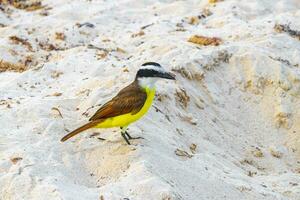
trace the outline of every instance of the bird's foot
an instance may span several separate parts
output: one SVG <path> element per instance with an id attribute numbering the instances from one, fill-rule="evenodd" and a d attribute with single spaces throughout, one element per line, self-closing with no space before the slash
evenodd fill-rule
<path id="1" fill-rule="evenodd" d="M 129 134 L 126 130 L 125 134 L 129 140 L 140 139 L 145 139 L 142 137 L 133 137 L 130 135 Z"/>
<path id="2" fill-rule="evenodd" d="M 132 137 L 126 130 L 125 132 L 121 132 L 121 134 L 124 139 L 128 145 L 130 145 L 132 144 L 128 141 L 130 140 L 141 139 L 145 139 L 142 137 Z"/>

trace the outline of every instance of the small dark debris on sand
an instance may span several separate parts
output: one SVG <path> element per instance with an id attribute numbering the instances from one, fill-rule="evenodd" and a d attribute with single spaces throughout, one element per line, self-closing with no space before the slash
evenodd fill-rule
<path id="1" fill-rule="evenodd" d="M 20 157 L 14 157 L 10 159 L 13 164 L 18 164 L 16 163 L 20 161 L 24 159 Z"/>
<path id="2" fill-rule="evenodd" d="M 294 30 L 291 29 L 289 24 L 275 24 L 274 28 L 276 32 L 280 33 L 284 32 L 289 34 L 291 36 L 299 40 L 300 40 L 300 31 Z"/>
<path id="3" fill-rule="evenodd" d="M 96 26 L 94 24 L 87 22 L 83 23 L 82 24 L 80 23 L 76 23 L 76 25 L 79 29 L 80 28 L 84 26 L 91 28 L 94 28 Z"/>
<path id="4" fill-rule="evenodd" d="M 191 158 L 194 156 L 185 151 L 177 148 L 175 151 L 175 153 L 177 156 Z"/>
<path id="5" fill-rule="evenodd" d="M 25 39 L 21 38 L 17 36 L 10 36 L 9 38 L 12 43 L 16 44 L 20 44 L 26 47 L 29 51 L 33 51 L 32 45 Z"/>
<path id="6" fill-rule="evenodd" d="M 179 104 L 182 108 L 187 108 L 188 104 L 190 100 L 190 98 L 187 93 L 185 89 L 181 88 L 179 89 L 177 89 L 175 94 L 175 98 Z"/>
<path id="7" fill-rule="evenodd" d="M 215 37 L 209 37 L 197 35 L 195 35 L 191 36 L 188 40 L 188 42 L 190 42 L 196 44 L 205 46 L 210 45 L 217 46 L 221 44 L 222 42 L 223 41 L 219 38 Z"/>
<path id="8" fill-rule="evenodd" d="M 17 72 L 23 72 L 28 68 L 24 65 L 20 64 L 16 64 L 8 62 L 1 60 L 0 61 L 0 72 L 10 71 Z"/>
<path id="9" fill-rule="evenodd" d="M 33 11 L 38 10 L 44 8 L 41 1 L 36 0 L 32 1 L 34 0 L 0 0 L 0 4 L 6 5 L 10 5 L 17 9 L 19 9 L 29 11 Z"/>

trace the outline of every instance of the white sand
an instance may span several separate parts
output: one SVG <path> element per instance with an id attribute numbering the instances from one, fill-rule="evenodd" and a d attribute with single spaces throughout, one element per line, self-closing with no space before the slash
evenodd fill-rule
<path id="1" fill-rule="evenodd" d="M 0 58 L 9 62 L 24 62 L 26 56 L 32 56 L 32 63 L 27 71 L 21 73 L 9 72 L 0 73 L 0 200 L 43 199 L 89 200 L 96 199 L 164 200 L 233 199 L 300 199 L 300 41 L 284 33 L 276 33 L 273 28 L 275 23 L 289 24 L 292 29 L 300 30 L 300 2 L 296 0 L 227 0 L 214 4 L 208 4 L 206 0 L 194 1 L 149 0 L 145 1 L 95 1 L 73 0 L 55 1 L 47 0 L 42 3 L 50 8 L 29 12 L 5 6 L 6 12 L 0 11 L 0 23 L 4 25 L 0 30 Z M 158 111 L 153 106 L 143 119 L 130 126 L 130 133 L 135 136 L 144 136 L 143 140 L 134 141 L 132 146 L 126 145 L 118 129 L 90 130 L 65 143 L 59 141 L 67 132 L 85 123 L 97 108 L 112 97 L 123 87 L 132 81 L 139 65 L 147 61 L 157 61 L 169 70 L 177 71 L 177 81 L 160 81 L 157 87 L 158 91 L 154 104 Z M 186 41 L 193 34 L 223 38 L 223 45 L 202 47 Z M 200 20 L 198 24 L 192 25 L 188 23 L 190 17 L 200 15 L 205 7 L 213 14 Z M 8 38 L 14 35 L 26 39 L 32 46 L 32 51 L 22 44 L 13 44 Z M 52 44 L 62 50 L 55 51 L 43 50 L 38 42 Z M 110 51 L 105 58 L 100 58 L 104 51 L 88 48 L 89 44 Z M 65 40 L 55 39 L 55 32 L 65 33 Z M 143 30 L 145 34 L 132 37 L 145 25 L 151 25 Z M 75 25 L 90 22 L 94 27 Z M 99 105 L 90 110 L 84 116 L 85 110 L 94 105 Z M 94 132 L 101 132 L 98 136 L 90 137 Z M 189 74 L 193 76 L 191 80 L 182 74 Z M 196 150 L 189 149 L 192 144 L 196 145 Z M 102 142 L 98 137 L 107 139 Z M 176 23 L 183 23 L 179 28 Z M 40 15 L 47 12 L 48 16 Z"/>

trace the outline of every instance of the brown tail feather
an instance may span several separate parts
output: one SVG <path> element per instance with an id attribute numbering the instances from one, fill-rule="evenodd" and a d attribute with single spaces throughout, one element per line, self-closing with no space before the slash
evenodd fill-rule
<path id="1" fill-rule="evenodd" d="M 64 136 L 61 140 L 61 142 L 63 142 L 76 135 L 81 132 L 86 130 L 95 126 L 104 120 L 100 119 L 98 120 L 97 120 L 89 122 L 86 124 L 78 128 Z"/>

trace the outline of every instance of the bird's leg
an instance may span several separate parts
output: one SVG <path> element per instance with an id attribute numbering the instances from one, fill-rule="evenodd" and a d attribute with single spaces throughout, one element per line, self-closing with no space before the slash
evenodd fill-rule
<path id="1" fill-rule="evenodd" d="M 142 137 L 133 137 L 128 133 L 127 128 L 128 127 L 120 127 L 122 131 L 127 137 L 127 139 L 131 140 L 136 139 L 145 139 Z"/>
<path id="2" fill-rule="evenodd" d="M 130 144 L 130 143 L 125 134 L 126 133 L 121 132 L 121 134 L 124 139 L 129 146 Z"/>
<path id="3" fill-rule="evenodd" d="M 130 135 L 129 134 L 126 129 L 125 133 L 129 140 L 130 138 L 130 140 L 137 139 L 145 139 L 142 137 L 133 137 Z"/>
<path id="4" fill-rule="evenodd" d="M 127 144 L 131 145 L 130 144 L 129 140 L 138 139 L 145 139 L 142 137 L 132 137 L 127 131 L 127 127 L 120 127 L 121 131 L 121 134 L 123 138 L 124 138 L 127 143 Z"/>
<path id="5" fill-rule="evenodd" d="M 128 138 L 129 139 L 133 139 L 133 136 L 132 138 L 130 134 L 129 136 L 129 133 L 127 131 L 126 129 L 125 134 Z"/>
<path id="6" fill-rule="evenodd" d="M 121 134 L 124 139 L 129 146 L 130 144 L 130 143 L 127 137 L 126 136 L 126 127 L 120 127 L 121 131 Z"/>

